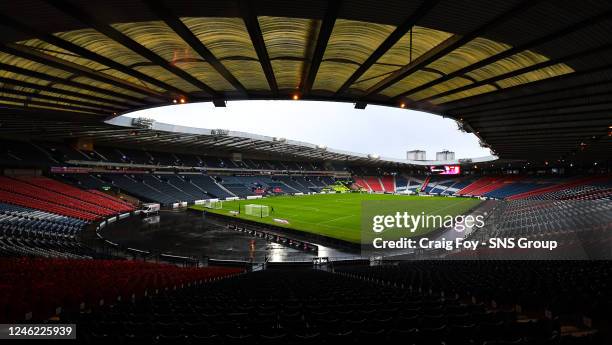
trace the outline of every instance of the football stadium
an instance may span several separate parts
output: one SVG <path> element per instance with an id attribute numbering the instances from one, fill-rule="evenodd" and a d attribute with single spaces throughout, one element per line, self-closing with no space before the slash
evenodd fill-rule
<path id="1" fill-rule="evenodd" d="M 176 0 L 79 1 L 75 0 L 0 1 L 0 336 L 2 342 L 30 340 L 88 344 L 288 344 L 549 345 L 612 344 L 612 3 L 608 0 Z M 481 155 L 466 153 L 463 139 L 473 144 Z M 248 109 L 242 121 L 230 117 L 238 109 Z M 322 141 L 305 140 L 307 132 L 318 134 Z"/>

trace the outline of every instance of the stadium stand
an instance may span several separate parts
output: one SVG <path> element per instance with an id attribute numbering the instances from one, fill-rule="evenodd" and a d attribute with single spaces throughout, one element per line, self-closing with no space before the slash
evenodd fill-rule
<path id="1" fill-rule="evenodd" d="M 15 179 L 3 176 L 0 176 L 0 201 L 37 209 L 88 220 L 93 220 L 100 219 L 105 216 L 116 214 L 117 212 L 88 201 L 85 201 L 44 188 Z"/>
<path id="2" fill-rule="evenodd" d="M 460 177 L 455 180 L 454 183 L 449 186 L 442 194 L 445 195 L 451 195 L 455 194 L 460 190 L 466 187 L 472 183 L 475 179 L 475 177 L 469 176 L 465 177 Z"/>
<path id="3" fill-rule="evenodd" d="M 588 269 L 581 263 L 532 265 L 527 269 L 522 265 L 511 263 L 479 262 L 411 262 L 398 265 L 370 267 L 360 266 L 339 267 L 336 274 L 311 270 L 272 270 L 250 273 L 226 279 L 169 290 L 159 289 L 159 293 L 132 302 L 129 297 L 135 291 L 141 296 L 154 276 L 160 275 L 165 278 L 160 286 L 171 286 L 174 281 L 188 282 L 192 273 L 179 274 L 165 267 L 158 270 L 133 264 L 111 275 L 105 275 L 101 294 L 106 293 L 105 300 L 110 301 L 117 295 L 125 296 L 112 307 L 98 308 L 89 314 L 61 313 L 61 321 L 78 323 L 79 337 L 90 343 L 127 342 L 174 344 L 183 342 L 293 344 L 335 343 L 410 342 L 416 344 L 549 344 L 561 342 L 561 328 L 568 324 L 558 316 L 577 311 L 575 307 L 589 308 L 597 326 L 599 312 L 605 310 L 603 305 L 593 305 L 594 295 L 580 294 L 580 299 L 572 300 L 572 292 L 578 292 L 582 288 L 605 294 L 610 274 L 610 265 L 596 264 Z M 108 288 L 108 281 L 127 272 L 134 274 L 139 269 L 141 273 L 129 285 Z M 550 285 L 558 288 L 549 293 L 546 285 L 525 288 L 534 277 L 550 277 Z M 545 300 L 536 298 L 531 289 L 535 289 L 548 296 Z M 587 283 L 599 275 L 608 277 L 591 286 Z M 549 319 L 544 317 L 543 308 L 550 308 L 554 316 Z M 77 306 L 79 298 L 67 298 L 67 305 Z M 592 332 L 585 335 L 591 339 L 598 336 Z M 518 304 L 524 307 L 521 312 L 513 308 Z M 572 286 L 564 279 L 572 275 Z M 236 275 L 235 271 L 214 274 Z M 89 297 L 94 304 L 100 295 Z M 481 281 L 483 271 L 489 275 Z M 538 314 L 527 314 L 532 310 L 538 310 Z"/>
<path id="4" fill-rule="evenodd" d="M 316 177 L 296 176 L 295 179 L 300 182 L 299 183 L 307 188 L 308 192 L 320 192 L 322 188 L 323 188 L 327 185 L 320 183 Z"/>
<path id="5" fill-rule="evenodd" d="M 579 246 L 585 246 L 585 241 L 596 242 L 608 246 L 610 239 L 604 230 L 612 223 L 612 205 L 606 200 L 601 199 L 595 200 L 567 200 L 562 198 L 557 200 L 534 200 L 524 199 L 512 200 L 499 203 L 489 219 L 489 226 L 479 230 L 485 236 L 494 238 L 499 237 L 553 238 L 563 245 L 565 240 L 569 244 L 576 240 L 580 240 Z M 574 237 L 578 232 L 586 232 L 589 236 Z M 581 253 L 584 253 L 584 248 L 580 248 Z M 567 251 L 561 254 L 568 255 Z"/>
<path id="6" fill-rule="evenodd" d="M 428 192 L 428 190 L 426 188 L 428 187 L 429 183 L 431 180 L 431 176 L 427 176 L 424 180 L 423 183 L 419 189 L 422 192 Z"/>
<path id="7" fill-rule="evenodd" d="M 383 192 L 384 190 L 379 178 L 374 176 L 370 176 L 366 177 L 363 177 L 367 184 L 373 192 Z"/>
<path id="8" fill-rule="evenodd" d="M 195 200 L 194 197 L 188 194 L 164 180 L 161 175 L 147 174 L 137 175 L 142 182 L 142 183 L 158 191 L 163 195 L 170 197 L 174 202 L 182 202 L 186 201 Z"/>
<path id="9" fill-rule="evenodd" d="M 87 224 L 84 220 L 77 219 L 14 205 L 0 203 L 0 256 L 33 256 L 74 258 L 91 257 L 92 252 L 79 243 L 77 236 Z"/>
<path id="10" fill-rule="evenodd" d="M 277 176 L 276 178 L 277 180 L 285 185 L 288 192 L 299 193 L 308 193 L 308 188 L 307 188 L 298 182 L 294 177 L 288 176 Z"/>
<path id="11" fill-rule="evenodd" d="M 287 176 L 280 176 L 276 178 L 282 182 L 292 190 L 292 191 L 297 192 L 306 193 L 311 192 L 309 188 L 302 183 L 304 182 L 300 180 L 295 177 Z"/>
<path id="12" fill-rule="evenodd" d="M 497 189 L 483 194 L 484 196 L 499 199 L 503 199 L 507 197 L 522 193 L 526 193 L 533 190 L 553 185 L 555 183 L 552 181 L 548 181 L 544 180 L 542 181 L 535 179 L 530 179 L 526 181 L 519 181 L 507 184 Z"/>
<path id="13" fill-rule="evenodd" d="M 534 190 L 516 194 L 509 197 L 510 200 L 527 198 L 533 200 L 555 199 L 559 198 L 563 195 L 572 194 L 571 190 L 578 190 L 592 183 L 596 185 L 600 182 L 606 183 L 610 177 L 608 176 L 592 176 L 588 177 L 574 178 L 547 187 L 534 189 Z"/>
<path id="14" fill-rule="evenodd" d="M 406 293 L 421 296 L 415 306 L 405 308 L 420 321 L 428 320 L 427 314 L 437 315 L 438 329 L 434 336 L 451 344 L 481 344 L 486 341 L 497 344 L 537 344 L 572 343 L 585 344 L 594 341 L 592 330 L 584 337 L 575 339 L 566 332 L 564 342 L 560 340 L 561 328 L 575 330 L 582 317 L 591 318 L 596 329 L 598 325 L 606 331 L 608 302 L 598 303 L 603 300 L 599 296 L 609 296 L 611 266 L 604 262 L 564 262 L 542 261 L 529 265 L 516 261 L 412 261 L 373 267 L 358 267 L 336 268 L 342 275 L 361 280 L 378 282 L 382 286 L 401 286 Z M 468 325 L 468 339 L 449 336 L 453 325 Z M 450 307 L 436 307 L 428 313 L 427 300 L 445 299 L 450 297 Z M 472 301 L 466 305 L 458 302 L 467 298 Z"/>
<path id="15" fill-rule="evenodd" d="M 222 185 L 233 194 L 239 197 L 246 198 L 244 197 L 256 195 L 254 192 L 252 187 L 247 187 L 245 184 L 241 183 L 233 183 L 222 181 Z"/>
<path id="16" fill-rule="evenodd" d="M 234 197 L 236 196 L 216 182 L 214 178 L 210 176 L 203 175 L 197 174 L 184 174 L 184 178 L 189 180 L 194 185 L 208 194 L 218 198 Z"/>
<path id="17" fill-rule="evenodd" d="M 383 188 L 385 192 L 389 192 L 390 193 L 395 192 L 395 177 L 393 176 L 385 175 L 381 177 L 380 176 L 380 180 Z"/>
<path id="18" fill-rule="evenodd" d="M 206 199 L 214 198 L 215 197 L 205 192 L 196 186 L 187 181 L 180 175 L 170 174 L 160 175 L 160 178 L 165 179 L 168 184 L 182 191 L 189 196 L 188 201 L 192 201 Z"/>
<path id="19" fill-rule="evenodd" d="M 151 201 L 166 205 L 177 202 L 176 198 L 165 194 L 158 190 L 146 184 L 142 180 L 138 178 L 136 174 L 132 175 L 114 174 L 103 174 L 103 179 L 107 180 L 114 186 L 124 191 L 145 201 Z"/>
<path id="20" fill-rule="evenodd" d="M 471 195 L 473 191 L 479 190 L 480 189 L 490 184 L 495 182 L 497 179 L 496 177 L 482 177 L 478 179 L 477 179 L 455 193 L 457 195 Z"/>
<path id="21" fill-rule="evenodd" d="M 270 170 L 305 171 L 304 170 L 314 171 L 325 170 L 316 164 L 309 162 L 277 161 L 250 159 L 245 159 L 241 161 L 235 161 L 222 157 L 206 156 L 184 153 L 175 153 L 134 149 L 97 146 L 94 151 L 83 151 L 62 143 L 38 142 L 26 142 L 2 140 L 1 143 L 3 147 L 0 153 L 0 163 L 6 166 L 22 167 L 63 164 L 64 165 L 72 165 L 67 162 L 88 162 L 97 162 L 160 166 L 198 167 L 242 169 L 257 170 L 261 169 Z"/>
<path id="22" fill-rule="evenodd" d="M 35 186 L 46 189 L 90 203 L 109 209 L 118 213 L 125 212 L 130 212 L 134 210 L 132 206 L 108 196 L 102 197 L 98 194 L 83 190 L 74 187 L 46 177 L 27 177 L 18 177 L 19 180 L 29 183 Z"/>
<path id="23" fill-rule="evenodd" d="M 406 191 L 407 189 L 408 184 L 408 180 L 405 176 L 401 175 L 399 175 L 395 177 L 395 191 L 400 193 Z"/>
<path id="24" fill-rule="evenodd" d="M 428 192 L 432 194 L 442 194 L 446 192 L 447 192 L 448 188 L 452 186 L 456 181 L 453 179 L 450 180 L 446 178 L 447 179 L 441 179 L 437 181 L 433 185 L 429 187 L 429 191 Z"/>
<path id="25" fill-rule="evenodd" d="M 522 179 L 522 177 L 518 176 L 499 176 L 494 178 L 491 182 L 486 185 L 482 186 L 478 188 L 475 188 L 470 191 L 470 194 L 476 196 L 481 196 L 485 195 L 490 192 L 492 192 L 506 185 Z"/>
<path id="26" fill-rule="evenodd" d="M 51 156 L 34 144 L 2 140 L 0 147 L 0 162 L 3 166 L 22 167 L 27 167 L 48 166 L 58 162 L 51 157 Z"/>
<path id="27" fill-rule="evenodd" d="M 0 276 L 3 281 L 11 281 L 11 285 L 0 285 L 0 295 L 1 303 L 4 307 L 0 316 L 3 322 L 15 322 L 29 320 L 41 321 L 58 314 L 78 314 L 80 310 L 95 308 L 107 304 L 112 304 L 119 299 L 131 301 L 164 289 L 174 289 L 194 285 L 199 285 L 209 280 L 241 274 L 241 269 L 231 268 L 181 268 L 171 265 L 131 261 L 109 260 L 20 259 L 12 259 L 2 258 L 0 262 Z"/>
<path id="28" fill-rule="evenodd" d="M 104 181 L 100 175 L 81 173 L 79 174 L 54 174 L 53 177 L 66 182 L 80 187 L 84 189 L 99 189 L 105 186 L 109 186 L 109 182 Z"/>
<path id="29" fill-rule="evenodd" d="M 368 184 L 366 180 L 358 176 L 355 176 L 353 177 L 355 185 L 357 185 L 358 188 L 368 191 L 372 191 L 373 190 Z"/>

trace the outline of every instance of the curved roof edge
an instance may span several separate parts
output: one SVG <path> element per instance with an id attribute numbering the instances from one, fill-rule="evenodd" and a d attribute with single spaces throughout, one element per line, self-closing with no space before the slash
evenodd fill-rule
<path id="1" fill-rule="evenodd" d="M 491 162 L 500 159 L 494 155 L 481 157 L 458 159 L 446 161 L 432 160 L 411 160 L 387 157 L 330 148 L 306 142 L 262 135 L 245 132 L 222 129 L 210 129 L 177 125 L 153 121 L 145 129 L 156 131 L 166 132 L 190 135 L 215 136 L 221 135 L 230 138 L 235 138 L 239 141 L 244 141 L 244 139 L 249 139 L 261 142 L 277 143 L 307 149 L 310 151 L 319 151 L 322 153 L 321 157 L 309 157 L 324 160 L 334 160 L 334 158 L 328 158 L 329 154 L 338 157 L 337 160 L 364 161 L 362 160 L 378 161 L 382 163 L 392 163 L 416 166 L 447 165 L 455 165 L 479 163 Z M 138 118 L 123 116 L 117 116 L 106 121 L 106 123 L 112 125 L 137 129 L 144 129 L 140 126 L 135 126 L 133 121 Z M 237 150 L 244 148 L 244 146 L 234 148 Z M 228 149 L 232 148 L 230 142 Z M 339 157 L 347 157 L 343 160 Z"/>

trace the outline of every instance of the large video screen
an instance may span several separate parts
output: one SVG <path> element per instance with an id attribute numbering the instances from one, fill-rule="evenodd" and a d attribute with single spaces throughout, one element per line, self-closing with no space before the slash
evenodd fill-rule
<path id="1" fill-rule="evenodd" d="M 460 173 L 460 166 L 458 165 L 444 165 L 442 166 L 431 166 L 430 169 L 431 173 L 437 175 L 459 175 Z"/>

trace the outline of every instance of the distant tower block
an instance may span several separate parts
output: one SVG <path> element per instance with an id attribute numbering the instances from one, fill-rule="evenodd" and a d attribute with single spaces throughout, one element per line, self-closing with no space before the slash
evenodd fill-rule
<path id="1" fill-rule="evenodd" d="M 426 152 L 422 150 L 413 150 L 411 151 L 407 151 L 407 159 L 409 160 L 413 160 L 422 161 L 426 160 Z"/>
<path id="2" fill-rule="evenodd" d="M 436 160 L 439 161 L 450 161 L 455 160 L 455 152 L 444 150 L 445 151 L 437 152 L 436 155 Z"/>

